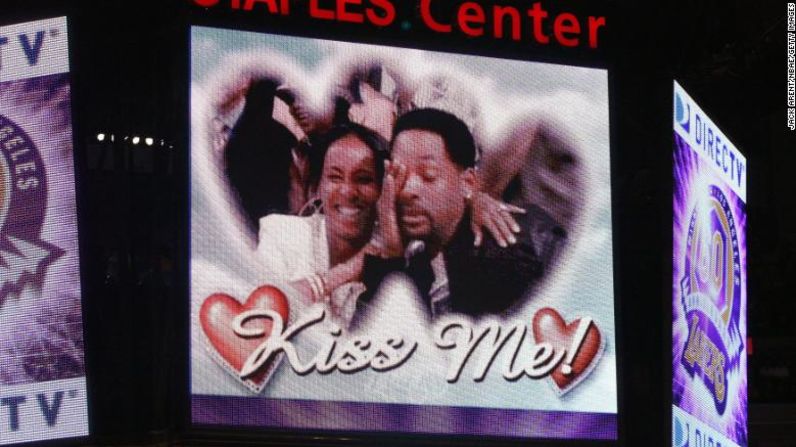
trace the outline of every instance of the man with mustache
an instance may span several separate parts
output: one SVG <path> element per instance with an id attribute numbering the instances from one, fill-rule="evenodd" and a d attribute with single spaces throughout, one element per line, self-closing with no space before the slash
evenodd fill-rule
<path id="1" fill-rule="evenodd" d="M 565 231 L 541 208 L 532 206 L 516 218 L 521 231 L 513 233 L 510 246 L 486 237 L 478 247 L 470 223 L 468 202 L 479 189 L 475 171 L 476 146 L 472 135 L 466 124 L 452 114 L 436 109 L 427 108 L 414 110 L 401 116 L 395 124 L 391 146 L 391 160 L 387 167 L 379 208 L 379 226 L 372 253 L 366 257 L 362 278 L 371 294 L 378 289 L 381 281 L 389 274 L 400 270 L 412 278 L 432 317 L 451 312 L 477 316 L 485 314 L 504 314 L 526 294 L 530 287 L 542 278 L 566 237 Z"/>

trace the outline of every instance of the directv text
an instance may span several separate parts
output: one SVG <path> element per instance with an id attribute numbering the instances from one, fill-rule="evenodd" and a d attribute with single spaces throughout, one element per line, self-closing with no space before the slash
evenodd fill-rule
<path id="1" fill-rule="evenodd" d="M 80 392 L 76 390 L 63 390 L 61 391 L 35 393 L 31 395 L 0 395 L 0 435 L 20 431 L 30 424 L 40 427 L 55 427 L 59 421 L 59 416 L 65 406 L 67 400 L 73 400 L 77 398 Z"/>
<path id="2" fill-rule="evenodd" d="M 10 47 L 17 46 L 22 50 L 26 60 L 25 62 L 30 66 L 34 66 L 39 63 L 40 57 L 45 40 L 48 35 L 47 31 L 39 30 L 32 34 L 24 33 L 12 36 L 6 36 L 0 35 L 0 70 L 2 70 L 4 65 L 8 62 L 3 58 Z M 58 30 L 54 30 L 49 33 L 54 33 L 57 35 Z"/>
<path id="3" fill-rule="evenodd" d="M 4 82 L 69 72 L 68 52 L 68 37 L 66 29 L 66 19 L 62 17 L 27 23 L 11 25 L 0 27 L 0 82 Z"/>

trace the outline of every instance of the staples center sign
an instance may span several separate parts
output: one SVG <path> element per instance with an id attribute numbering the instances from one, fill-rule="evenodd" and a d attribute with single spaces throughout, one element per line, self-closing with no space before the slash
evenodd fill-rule
<path id="1" fill-rule="evenodd" d="M 582 18 L 571 12 L 552 13 L 540 2 L 534 2 L 525 7 L 466 1 L 444 12 L 438 12 L 442 0 L 417 0 L 417 16 L 409 18 L 399 17 L 396 5 L 392 0 L 338 0 L 332 1 L 312 0 L 298 4 L 289 0 L 194 0 L 195 5 L 206 8 L 219 8 L 256 14 L 267 14 L 287 16 L 298 15 L 316 20 L 355 24 L 364 24 L 379 27 L 399 26 L 406 30 L 418 26 L 441 34 L 460 33 L 469 37 L 480 37 L 530 42 L 536 45 L 558 45 L 564 47 L 583 47 L 593 49 L 598 48 L 607 23 L 605 17 L 589 15 Z M 544 31 L 552 28 L 552 35 Z"/>

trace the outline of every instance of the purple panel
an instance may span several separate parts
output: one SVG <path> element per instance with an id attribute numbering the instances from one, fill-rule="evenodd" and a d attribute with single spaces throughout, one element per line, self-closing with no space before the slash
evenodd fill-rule
<path id="1" fill-rule="evenodd" d="M 192 399 L 192 420 L 197 425 L 216 425 L 369 432 L 398 432 L 420 434 L 471 435 L 571 439 L 597 439 L 612 440 L 617 439 L 617 416 L 613 414 L 517 410 L 370 403 L 264 399 L 240 397 L 195 395 Z"/>
<path id="2" fill-rule="evenodd" d="M 0 323 L 0 386 L 74 378 L 84 376 L 83 336 L 80 299 L 79 266 L 72 147 L 69 75 L 60 74 L 0 83 L 0 101 L 4 106 L 0 120 L 0 208 Z"/>
<path id="3" fill-rule="evenodd" d="M 746 279 L 746 204 L 711 170 L 706 161 L 675 132 L 674 165 L 673 288 L 673 404 L 742 446 L 747 446 L 747 389 L 745 339 Z"/>

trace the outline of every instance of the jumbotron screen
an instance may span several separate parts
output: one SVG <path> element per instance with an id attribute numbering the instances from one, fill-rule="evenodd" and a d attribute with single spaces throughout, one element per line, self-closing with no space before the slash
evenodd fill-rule
<path id="1" fill-rule="evenodd" d="M 0 27 L 0 445 L 88 435 L 88 428 L 76 204 L 71 117 L 67 22 L 65 17 Z"/>
<path id="2" fill-rule="evenodd" d="M 193 425 L 276 429 L 300 432 L 388 433 L 491 436 L 543 439 L 617 439 L 617 363 L 613 272 L 608 72 L 598 69 L 193 26 L 191 36 L 191 218 L 191 400 Z"/>
<path id="3" fill-rule="evenodd" d="M 674 87 L 674 128 L 673 317 L 673 445 L 677 447 L 700 445 L 747 446 L 747 354 L 746 347 L 747 319 L 746 188 L 747 178 L 746 159 L 676 81 Z"/>

